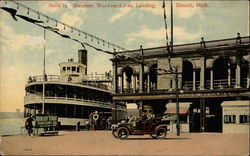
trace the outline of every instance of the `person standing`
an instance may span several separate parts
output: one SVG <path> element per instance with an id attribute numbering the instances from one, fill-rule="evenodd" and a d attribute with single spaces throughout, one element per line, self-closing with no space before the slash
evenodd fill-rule
<path id="1" fill-rule="evenodd" d="M 26 130 L 27 129 L 29 136 L 32 134 L 33 130 L 33 122 L 32 124 L 33 119 L 31 114 L 28 114 L 28 118 L 26 119 L 25 126 Z"/>

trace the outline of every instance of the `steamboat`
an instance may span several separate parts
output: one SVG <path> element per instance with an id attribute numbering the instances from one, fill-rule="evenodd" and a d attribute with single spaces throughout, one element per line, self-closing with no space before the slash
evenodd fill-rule
<path id="1" fill-rule="evenodd" d="M 111 115 L 112 107 L 112 80 L 111 71 L 107 72 L 104 74 L 87 74 L 87 50 L 83 49 L 84 50 L 78 50 L 78 62 L 76 62 L 72 59 L 68 59 L 67 63 L 66 61 L 59 64 L 60 68 L 60 75 L 46 75 L 45 73 L 44 79 L 42 75 L 38 76 L 30 76 L 25 86 L 24 109 L 24 115 L 25 117 L 29 114 L 35 115 L 44 113 L 45 114 L 50 114 L 57 115 L 61 127 L 69 127 L 75 125 L 80 122 L 80 126 L 86 126 L 90 117 L 93 112 L 102 112 Z M 117 118 L 122 118 L 124 115 L 126 109 L 124 105 L 118 105 L 117 110 Z M 44 85 L 44 95 L 43 92 L 43 83 Z"/>

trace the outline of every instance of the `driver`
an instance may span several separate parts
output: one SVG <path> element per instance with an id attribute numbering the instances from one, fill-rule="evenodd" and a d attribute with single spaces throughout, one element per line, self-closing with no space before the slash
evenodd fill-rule
<path id="1" fill-rule="evenodd" d="M 130 117 L 129 115 L 129 119 L 128 123 L 132 123 L 134 127 L 135 125 L 136 127 L 136 119 L 131 115 Z"/>
<path id="2" fill-rule="evenodd" d="M 148 114 L 147 116 L 147 120 L 150 120 L 156 117 L 155 116 L 154 114 Z"/>

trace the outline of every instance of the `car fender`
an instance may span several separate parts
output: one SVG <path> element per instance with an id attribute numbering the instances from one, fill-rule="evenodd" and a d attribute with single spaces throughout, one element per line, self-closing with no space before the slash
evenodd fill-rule
<path id="1" fill-rule="evenodd" d="M 167 127 L 169 125 L 165 124 L 160 124 L 162 125 L 158 125 L 155 129 L 156 132 L 157 130 L 158 129 L 162 127 L 166 129 L 167 130 L 168 130 Z"/>

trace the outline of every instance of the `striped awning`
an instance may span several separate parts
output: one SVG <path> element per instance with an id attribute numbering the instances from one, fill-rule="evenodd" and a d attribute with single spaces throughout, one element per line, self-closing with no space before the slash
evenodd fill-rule
<path id="1" fill-rule="evenodd" d="M 189 112 L 189 108 L 192 103 L 190 102 L 182 102 L 180 103 L 179 104 L 179 113 L 182 114 L 188 114 Z M 176 103 L 168 103 L 167 105 L 166 103 L 166 108 L 167 108 L 164 113 L 165 114 L 176 114 Z"/>

